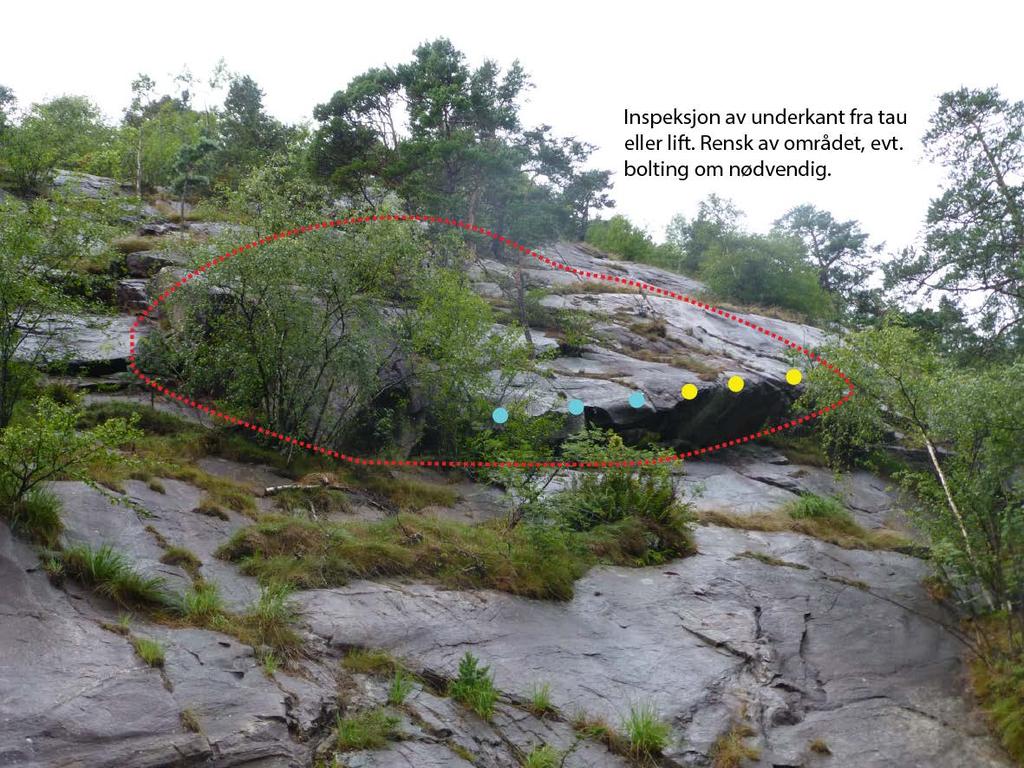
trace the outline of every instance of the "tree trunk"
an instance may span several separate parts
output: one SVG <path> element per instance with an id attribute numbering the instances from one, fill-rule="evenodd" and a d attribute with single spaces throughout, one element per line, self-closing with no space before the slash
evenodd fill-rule
<path id="1" fill-rule="evenodd" d="M 529 325 L 525 301 L 525 281 L 524 272 L 522 264 L 522 257 L 517 258 L 516 279 L 516 296 L 519 318 L 523 328 L 525 338 L 530 347 L 530 358 L 534 357 L 535 350 Z"/>
<path id="2" fill-rule="evenodd" d="M 977 561 L 970 540 L 963 517 L 953 497 L 946 477 L 938 460 L 936 451 L 930 439 L 922 430 L 927 451 L 934 469 L 938 477 L 946 498 L 948 506 L 956 520 L 963 538 L 966 552 L 973 566 Z M 979 578 L 979 585 L 986 603 L 990 610 L 994 609 L 995 605 L 989 590 Z M 975 567 L 975 575 L 977 578 L 977 568 Z"/>
<path id="3" fill-rule="evenodd" d="M 138 132 L 138 137 L 136 159 L 136 194 L 139 199 L 139 206 L 142 207 L 141 188 L 142 158 L 142 148 L 143 144 L 142 131 L 142 124 L 140 120 Z"/>

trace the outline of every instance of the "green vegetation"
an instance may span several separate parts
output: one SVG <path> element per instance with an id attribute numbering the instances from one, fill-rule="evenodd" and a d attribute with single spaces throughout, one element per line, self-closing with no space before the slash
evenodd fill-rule
<path id="1" fill-rule="evenodd" d="M 972 666 L 972 680 L 979 703 L 989 719 L 992 728 L 1009 754 L 1019 762 L 1024 762 L 1024 720 L 1021 716 L 1024 711 L 1024 663 L 1003 652 L 989 665 L 980 660 Z"/>
<path id="2" fill-rule="evenodd" d="M 342 666 L 349 671 L 357 673 L 383 675 L 396 673 L 401 667 L 391 655 L 380 649 L 351 648 L 342 659 Z"/>
<path id="3" fill-rule="evenodd" d="M 396 736 L 399 719 L 381 708 L 362 712 L 343 718 L 339 715 L 336 721 L 335 747 L 339 752 L 369 749 L 378 749 L 386 745 L 388 741 Z"/>
<path id="4" fill-rule="evenodd" d="M 623 719 L 622 730 L 628 742 L 630 754 L 636 759 L 645 760 L 652 760 L 661 754 L 668 745 L 671 737 L 671 728 L 660 716 L 656 709 L 651 704 L 636 704 L 631 707 L 628 715 Z"/>
<path id="5" fill-rule="evenodd" d="M 550 683 L 538 683 L 533 686 L 530 693 L 528 703 L 528 707 L 531 713 L 538 717 L 542 717 L 556 711 L 551 700 Z"/>
<path id="6" fill-rule="evenodd" d="M 200 734 L 204 732 L 198 716 L 194 710 L 188 708 L 180 711 L 180 720 L 183 727 L 190 732 Z"/>
<path id="7" fill-rule="evenodd" d="M 910 546 L 911 542 L 903 533 L 885 528 L 869 530 L 863 528 L 854 522 L 850 523 L 841 518 L 837 521 L 832 518 L 796 518 L 784 513 L 763 513 L 743 514 L 711 510 L 699 513 L 700 522 L 731 528 L 772 532 L 790 531 L 807 535 L 847 549 L 901 550 Z"/>
<path id="8" fill-rule="evenodd" d="M 404 703 L 406 698 L 412 690 L 413 686 L 413 682 L 401 668 L 397 668 L 395 672 L 388 689 L 388 702 L 393 706 L 398 706 Z"/>
<path id="9" fill-rule="evenodd" d="M 177 565 L 183 568 L 194 579 L 198 579 L 201 562 L 196 555 L 186 548 L 178 546 L 170 546 L 165 549 L 164 555 L 160 558 L 162 563 L 170 565 Z"/>
<path id="10" fill-rule="evenodd" d="M 149 638 L 134 636 L 131 641 L 136 654 L 148 665 L 152 667 L 163 667 L 165 659 L 163 646 L 159 642 Z"/>
<path id="11" fill-rule="evenodd" d="M 487 666 L 480 666 L 478 660 L 468 651 L 460 661 L 457 677 L 450 681 L 448 688 L 448 695 L 472 709 L 481 717 L 486 720 L 490 720 L 493 714 L 495 704 L 498 698 L 498 693 L 493 684 L 493 676 Z"/>
<path id="12" fill-rule="evenodd" d="M 12 527 L 39 543 L 53 546 L 62 529 L 60 521 L 58 500 L 42 487 L 47 481 L 61 479 L 88 479 L 87 470 L 90 464 L 116 465 L 122 462 L 115 449 L 142 434 L 124 419 L 111 419 L 85 431 L 75 429 L 81 410 L 77 404 L 61 405 L 48 398 L 41 398 L 35 404 L 31 413 L 7 426 L 0 434 L 0 517 L 9 521 Z"/>
<path id="13" fill-rule="evenodd" d="M 273 678 L 280 665 L 280 661 L 273 650 L 268 650 L 257 654 L 257 658 L 262 668 L 265 675 L 269 678 Z"/>
<path id="14" fill-rule="evenodd" d="M 212 626 L 225 612 L 225 608 L 216 584 L 208 581 L 197 581 L 189 590 L 185 592 L 181 599 L 180 612 L 187 622 L 196 626 Z"/>
<path id="15" fill-rule="evenodd" d="M 135 569 L 127 557 L 105 544 L 95 550 L 85 545 L 76 545 L 67 548 L 60 554 L 66 574 L 90 586 L 98 593 L 125 607 L 160 609 L 168 606 L 170 598 L 164 581 L 158 577 L 144 575 Z"/>
<path id="16" fill-rule="evenodd" d="M 295 609 L 290 600 L 291 588 L 280 584 L 271 584 L 262 588 L 260 597 L 254 607 L 234 620 L 235 631 L 242 640 L 255 648 L 268 647 L 284 657 L 292 657 L 297 653 L 301 643 L 301 639 L 293 627 L 296 617 Z"/>
<path id="17" fill-rule="evenodd" d="M 566 536 L 532 529 L 503 530 L 497 525 L 474 526 L 441 519 L 400 514 L 380 522 L 336 524 L 265 515 L 261 522 L 239 531 L 220 550 L 220 555 L 239 564 L 243 573 L 260 577 L 261 581 L 287 583 L 301 589 L 340 585 L 352 579 L 403 576 L 434 579 L 448 586 L 464 588 L 492 588 L 530 597 L 565 600 L 572 596 L 573 582 L 584 573 L 594 558 L 574 547 Z"/>
<path id="18" fill-rule="evenodd" d="M 523 763 L 523 768 L 559 768 L 562 763 L 562 753 L 549 745 L 544 745 L 536 746 L 526 757 Z"/>

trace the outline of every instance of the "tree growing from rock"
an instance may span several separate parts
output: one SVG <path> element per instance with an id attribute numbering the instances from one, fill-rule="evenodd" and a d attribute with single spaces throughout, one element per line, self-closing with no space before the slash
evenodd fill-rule
<path id="1" fill-rule="evenodd" d="M 932 158 L 945 166 L 949 173 L 945 191 L 929 205 L 925 246 L 920 251 L 906 251 L 886 269 L 889 285 L 909 285 L 926 293 L 948 294 L 968 309 L 993 342 L 1019 348 L 1024 341 L 1024 102 L 1012 102 L 1002 97 L 995 88 L 980 90 L 963 88 L 942 95 L 923 144 Z"/>

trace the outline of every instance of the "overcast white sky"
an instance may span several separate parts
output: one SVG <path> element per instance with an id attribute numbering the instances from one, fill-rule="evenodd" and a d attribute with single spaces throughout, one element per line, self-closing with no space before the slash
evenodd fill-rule
<path id="1" fill-rule="evenodd" d="M 312 108 L 368 67 L 405 61 L 417 43 L 447 35 L 475 64 L 489 56 L 504 65 L 519 57 L 535 83 L 523 110 L 526 123 L 548 122 L 558 133 L 576 135 L 600 146 L 594 164 L 616 171 L 614 194 L 619 211 L 647 227 L 659 240 L 672 213 L 692 215 L 699 200 L 712 191 L 732 198 L 746 211 L 751 229 L 764 229 L 790 206 L 809 201 L 844 218 L 858 218 L 873 236 L 895 248 L 909 243 L 918 235 L 928 203 L 943 175 L 922 158 L 919 141 L 939 93 L 959 87 L 999 85 L 1005 97 L 1024 99 L 1024 69 L 1020 59 L 1024 4 L 1004 2 L 855 3 L 783 2 L 674 3 L 664 2 L 511 2 L 351 3 L 276 2 L 68 3 L 38 1 L 5 5 L 0 50 L 0 82 L 14 89 L 21 105 L 64 93 L 85 93 L 115 119 L 129 100 L 129 83 L 138 71 L 148 72 L 167 88 L 184 65 L 204 76 L 222 56 L 231 70 L 252 75 L 265 90 L 268 110 L 284 121 L 310 120 Z M 672 106 L 705 110 L 767 110 L 783 108 L 847 109 L 851 106 L 909 112 L 909 125 L 898 132 L 906 147 L 902 153 L 839 156 L 829 180 L 643 180 L 622 178 L 623 141 L 636 131 L 623 125 L 623 110 L 671 110 Z M 892 135 L 892 130 L 876 129 L 869 137 Z M 684 161 L 676 154 L 655 159 Z"/>

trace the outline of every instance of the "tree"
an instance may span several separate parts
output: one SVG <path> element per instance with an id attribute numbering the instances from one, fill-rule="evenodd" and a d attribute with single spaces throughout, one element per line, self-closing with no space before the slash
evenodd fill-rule
<path id="1" fill-rule="evenodd" d="M 141 155 L 144 160 L 141 167 L 141 189 L 150 189 L 157 186 L 171 186 L 176 178 L 175 163 L 179 152 L 183 146 L 197 143 L 202 135 L 202 116 L 185 106 L 179 99 L 166 95 L 156 99 L 143 103 L 139 112 L 126 113 L 122 134 L 125 145 L 123 171 L 126 176 L 138 177 L 138 152 L 141 141 Z"/>
<path id="2" fill-rule="evenodd" d="M 247 170 L 283 147 L 284 139 L 284 127 L 266 113 L 263 104 L 263 92 L 251 77 L 235 75 L 231 77 L 223 111 L 218 122 L 222 141 L 219 156 L 219 165 L 227 176 L 237 181 Z"/>
<path id="3" fill-rule="evenodd" d="M 13 91 L 6 86 L 0 85 L 0 135 L 2 135 L 6 129 L 10 127 L 12 123 L 12 115 L 16 103 L 16 99 Z"/>
<path id="4" fill-rule="evenodd" d="M 948 169 L 947 188 L 929 207 L 924 250 L 905 252 L 886 269 L 888 285 L 910 284 L 928 293 L 947 293 L 966 306 L 994 342 L 1007 335 L 1020 345 L 1024 320 L 1024 103 L 1004 100 L 995 88 L 980 90 L 963 88 L 942 95 L 923 143 L 930 156 Z"/>
<path id="5" fill-rule="evenodd" d="M 206 173 L 209 163 L 210 156 L 218 149 L 218 143 L 206 137 L 202 137 L 196 143 L 184 145 L 179 149 L 174 166 L 177 175 L 174 182 L 174 188 L 180 197 L 180 220 L 183 227 L 187 226 L 185 215 L 185 204 L 189 191 L 209 186 L 210 180 Z"/>
<path id="6" fill-rule="evenodd" d="M 25 508 L 25 502 L 47 482 L 59 479 L 70 479 L 91 482 L 87 468 L 97 460 L 120 461 L 116 448 L 142 438 L 142 432 L 123 418 L 110 419 L 90 429 L 78 429 L 78 423 L 83 413 L 80 404 L 59 404 L 48 398 L 42 398 L 36 402 L 32 412 L 28 417 L 0 431 L 0 510 L 15 528 L 23 527 L 30 533 L 42 533 L 53 545 L 55 524 L 51 521 L 47 526 L 48 530 L 40 532 L 38 522 L 30 518 L 33 510 Z"/>
<path id="7" fill-rule="evenodd" d="M 792 239 L 769 235 L 735 235 L 712 245 L 703 255 L 700 275 L 712 292 L 723 298 L 757 305 L 783 307 L 798 311 L 810 318 L 825 318 L 831 313 L 831 305 L 828 295 L 819 287 L 814 268 L 807 262 L 802 246 Z"/>
<path id="8" fill-rule="evenodd" d="M 472 292 L 461 273 L 438 265 L 429 255 L 433 246 L 424 233 L 404 223 L 380 223 L 360 228 L 315 233 L 274 243 L 232 260 L 200 282 L 190 283 L 178 299 L 183 315 L 181 322 L 144 345 L 145 368 L 178 378 L 193 396 L 215 397 L 277 431 L 346 450 L 363 445 L 370 451 L 409 450 L 429 437 L 456 453 L 463 433 L 486 418 L 486 396 L 495 385 L 489 374 L 506 366 L 518 347 L 504 334 L 494 334 L 490 306 Z"/>
<path id="9" fill-rule="evenodd" d="M 108 157 L 115 133 L 103 123 L 99 109 L 86 98 L 77 96 L 63 96 L 47 102 L 34 104 L 17 125 L 5 129 L 4 143 L 0 146 L 0 157 L 6 164 L 18 191 L 29 193 L 37 192 L 49 180 L 55 168 L 91 172 L 108 169 Z"/>
<path id="10" fill-rule="evenodd" d="M 517 61 L 503 71 L 490 59 L 473 69 L 449 40 L 443 38 L 418 46 L 411 60 L 393 67 L 370 69 L 313 111 L 320 124 L 312 141 L 311 160 L 315 174 L 372 205 L 380 204 L 383 191 L 395 190 L 409 210 L 443 212 L 471 223 L 486 221 L 489 228 L 523 242 L 543 242 L 583 226 L 593 210 L 609 206 L 607 173 L 582 169 L 594 147 L 572 138 L 554 139 L 547 125 L 526 131 L 520 123 L 519 100 L 531 83 Z M 503 259 L 505 251 L 500 240 L 489 243 L 493 256 Z M 408 132 L 400 132 L 402 105 Z"/>
<path id="11" fill-rule="evenodd" d="M 9 424 L 16 404 L 30 382 L 34 364 L 46 358 L 53 350 L 52 339 L 46 332 L 47 318 L 70 303 L 47 269 L 54 264 L 49 257 L 53 252 L 54 238 L 46 236 L 46 228 L 53 225 L 49 208 L 43 204 L 36 204 L 26 209 L 12 203 L 0 203 L 0 430 Z M 65 229 L 65 233 L 77 252 L 81 245 L 76 233 Z M 67 226 L 71 223 L 64 220 L 61 224 Z"/>
<path id="12" fill-rule="evenodd" d="M 125 123 L 134 127 L 137 133 L 136 140 L 135 161 L 135 181 L 136 195 L 141 201 L 142 191 L 142 171 L 144 114 L 147 108 L 152 102 L 152 94 L 156 84 L 148 75 L 141 73 L 131 84 L 133 96 L 132 101 L 125 114 Z"/>
<path id="13" fill-rule="evenodd" d="M 867 234 L 861 231 L 859 223 L 855 220 L 837 221 L 830 212 L 805 204 L 793 208 L 775 222 L 773 231 L 780 235 L 795 237 L 801 241 L 818 273 L 818 280 L 820 287 L 845 305 L 853 302 L 853 294 L 860 289 L 872 266 L 868 258 Z M 881 246 L 869 249 L 876 253 Z"/>
<path id="14" fill-rule="evenodd" d="M 714 246 L 720 246 L 731 238 L 742 233 L 740 222 L 745 215 L 731 200 L 712 194 L 699 203 L 697 216 L 689 223 L 680 213 L 673 217 L 666 230 L 666 242 L 673 247 L 680 256 L 676 269 L 685 274 L 696 276 L 701 271 L 706 253 Z"/>
<path id="15" fill-rule="evenodd" d="M 923 448 L 930 471 L 907 469 L 899 476 L 918 503 L 919 522 L 932 539 L 932 558 L 970 611 L 977 616 L 993 610 L 1003 611 L 1009 619 L 1010 647 L 1020 653 L 1024 618 L 1024 488 L 1019 469 L 1024 463 L 1024 443 L 1021 439 L 1024 406 L 1016 391 L 1024 366 L 1020 363 L 977 370 L 949 364 L 913 329 L 895 324 L 854 333 L 821 353 L 855 380 L 858 395 L 839 409 L 826 412 L 817 420 L 827 448 L 843 447 L 842 459 L 867 453 L 895 428 L 910 446 Z M 816 409 L 841 397 L 846 386 L 829 371 L 817 366 L 809 371 L 808 388 L 797 403 L 798 410 Z"/>
<path id="16" fill-rule="evenodd" d="M 591 224 L 586 233 L 586 241 L 600 249 L 632 261 L 650 261 L 656 247 L 650 235 L 643 229 L 631 223 L 625 216 L 617 215 L 609 219 L 596 221 Z"/>

